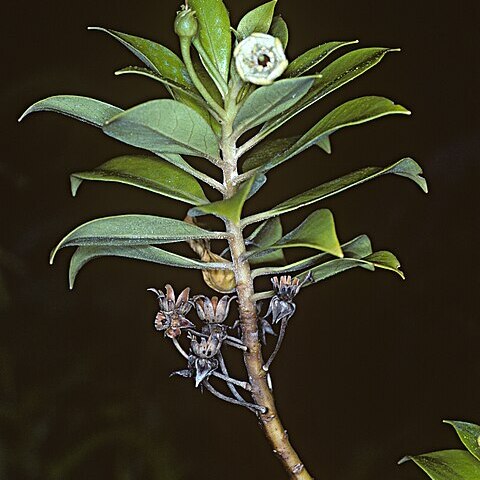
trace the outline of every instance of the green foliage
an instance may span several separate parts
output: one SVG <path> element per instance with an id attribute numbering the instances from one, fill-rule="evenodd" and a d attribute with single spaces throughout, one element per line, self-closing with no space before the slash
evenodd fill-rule
<path id="1" fill-rule="evenodd" d="M 230 262 L 203 247 L 194 247 L 214 260 L 207 262 L 180 256 L 159 248 L 155 245 L 184 241 L 202 242 L 212 239 L 227 239 L 230 227 L 242 228 L 259 222 L 257 228 L 246 238 L 244 258 L 253 266 L 252 277 L 282 273 L 300 272 L 301 280 L 310 272 L 314 283 L 351 268 L 360 267 L 367 270 L 386 269 L 403 276 L 397 259 L 392 253 L 384 251 L 373 252 L 369 238 L 363 235 L 341 245 L 337 237 L 332 213 L 324 208 L 315 211 L 290 232 L 283 232 L 279 216 L 323 200 L 365 182 L 391 173 L 411 179 L 426 192 L 427 188 L 420 166 L 411 158 L 405 158 L 387 167 L 367 167 L 329 181 L 322 180 L 319 186 L 294 196 L 265 211 L 242 217 L 243 206 L 266 182 L 268 172 L 314 145 L 330 154 L 332 134 L 348 126 L 359 125 L 391 114 L 409 114 L 408 110 L 386 98 L 372 95 L 353 99 L 339 105 L 303 134 L 292 137 L 271 139 L 267 137 L 302 111 L 377 65 L 391 49 L 374 47 L 353 49 L 324 66 L 329 56 L 340 49 L 354 46 L 357 41 L 330 41 L 308 50 L 292 61 L 282 76 L 271 85 L 258 87 L 243 83 L 236 71 L 232 50 L 232 33 L 228 11 L 221 0 L 189 0 L 189 11 L 181 14 L 197 18 L 198 34 L 186 42 L 181 40 L 181 56 L 154 41 L 99 27 L 92 28 L 105 32 L 131 51 L 144 65 L 123 68 L 116 73 L 142 75 L 161 83 L 171 95 L 172 99 L 155 99 L 125 110 L 94 99 L 70 95 L 50 97 L 31 106 L 21 118 L 36 111 L 53 111 L 99 127 L 106 135 L 148 152 L 117 157 L 95 168 L 71 174 L 73 196 L 84 180 L 122 183 L 178 200 L 191 206 L 189 216 L 213 215 L 225 221 L 226 232 L 210 231 L 178 220 L 146 215 L 123 215 L 98 219 L 82 225 L 66 235 L 52 253 L 52 259 L 60 247 L 78 246 L 72 260 L 70 274 L 71 285 L 80 268 L 92 259 L 105 256 L 120 256 L 180 267 L 210 270 L 231 268 Z M 246 13 L 235 30 L 236 42 L 254 33 L 269 34 L 278 37 L 285 48 L 288 42 L 288 27 L 280 16 L 274 16 L 276 3 L 272 0 Z M 223 183 L 203 171 L 203 166 L 193 169 L 185 155 L 204 158 L 223 171 Z M 292 247 L 307 247 L 321 251 L 289 264 L 285 255 Z M 199 181 L 214 188 L 216 197 L 207 196 Z M 242 144 L 241 135 L 255 128 L 253 135 Z M 201 61 L 190 53 L 194 47 Z M 184 218 L 186 212 L 179 210 L 178 217 Z"/>
<path id="2" fill-rule="evenodd" d="M 238 24 L 237 31 L 240 34 L 241 38 L 245 38 L 255 32 L 262 33 L 268 33 L 272 24 L 273 16 L 277 0 L 272 0 L 256 8 L 245 15 Z"/>
<path id="3" fill-rule="evenodd" d="M 84 180 L 121 183 L 133 186 L 194 205 L 209 203 L 200 185 L 194 177 L 168 162 L 156 157 L 141 155 L 126 155 L 109 160 L 93 170 L 74 173 L 71 176 L 71 183 L 72 195 L 75 196 L 81 184 Z"/>
<path id="4" fill-rule="evenodd" d="M 467 450 L 449 450 L 441 451 L 425 454 L 404 457 L 399 463 L 411 460 L 416 464 L 433 480 L 476 480 L 480 478 L 480 426 L 471 423 L 455 421 L 446 421 L 454 427 L 457 433 Z"/>

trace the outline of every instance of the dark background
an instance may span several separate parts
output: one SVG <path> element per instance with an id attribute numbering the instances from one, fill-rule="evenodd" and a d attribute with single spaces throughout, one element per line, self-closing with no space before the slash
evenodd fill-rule
<path id="1" fill-rule="evenodd" d="M 62 253 L 53 267 L 48 267 L 48 250 L 72 227 L 94 217 L 131 212 L 183 217 L 184 204 L 125 186 L 89 183 L 82 187 L 76 200 L 69 195 L 68 175 L 97 165 L 130 149 L 102 135 L 98 130 L 52 114 L 34 115 L 18 126 L 16 119 L 30 103 L 50 95 L 65 93 L 88 95 L 124 107 L 166 94 L 158 84 L 140 77 L 114 78 L 113 70 L 139 62 L 111 38 L 85 29 L 89 25 L 99 25 L 150 38 L 177 50 L 172 24 L 178 5 L 175 1 L 126 2 L 10 2 L 4 9 L 3 35 L 1 196 L 0 477 L 10 480 L 51 479 L 202 479 L 285 478 L 251 414 L 194 390 L 190 381 L 168 378 L 169 372 L 183 367 L 183 361 L 151 326 L 157 305 L 145 288 L 172 283 L 178 290 L 190 284 L 196 294 L 205 290 L 199 274 L 124 260 L 106 259 L 93 262 L 80 274 L 75 291 L 67 291 L 68 252 Z M 277 403 L 294 443 L 316 478 L 355 480 L 404 480 L 425 478 L 413 465 L 397 466 L 396 462 L 405 454 L 460 446 L 451 428 L 441 423 L 444 418 L 480 422 L 480 332 L 478 306 L 478 202 L 478 11 L 475 2 L 357 2 L 284 2 L 276 6 L 290 26 L 289 59 L 324 41 L 359 39 L 362 46 L 400 46 L 403 52 L 388 55 L 380 65 L 325 99 L 284 128 L 281 134 L 299 134 L 333 107 L 355 96 L 377 94 L 389 97 L 413 110 L 412 117 L 391 117 L 334 134 L 332 156 L 313 149 L 273 172 L 263 192 L 256 197 L 255 210 L 263 209 L 317 184 L 366 165 L 385 165 L 410 154 L 423 166 L 431 190 L 428 196 L 400 177 L 388 176 L 322 203 L 334 211 L 340 237 L 345 240 L 365 232 L 372 237 L 375 249 L 390 249 L 398 254 L 408 279 L 404 282 L 387 272 L 350 271 L 304 291 L 298 298 L 298 310 L 273 370 Z M 233 24 L 257 2 L 229 1 Z M 295 227 L 314 207 L 285 218 L 286 227 Z M 237 376 L 242 376 L 240 356 L 235 358 Z"/>

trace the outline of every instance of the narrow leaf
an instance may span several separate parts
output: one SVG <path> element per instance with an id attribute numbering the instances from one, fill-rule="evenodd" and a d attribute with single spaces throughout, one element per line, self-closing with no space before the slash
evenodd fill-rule
<path id="1" fill-rule="evenodd" d="M 289 78 L 299 76 L 316 66 L 336 50 L 342 47 L 353 44 L 358 43 L 356 39 L 355 41 L 334 41 L 323 44 L 313 48 L 304 53 L 292 61 L 287 68 L 283 76 Z"/>
<path id="2" fill-rule="evenodd" d="M 447 450 L 425 454 L 405 457 L 402 461 L 413 460 L 423 471 L 427 473 L 432 480 L 476 480 L 480 478 L 480 462 L 467 451 L 459 450 Z"/>
<path id="3" fill-rule="evenodd" d="M 300 101 L 281 116 L 270 121 L 266 124 L 255 138 L 256 143 L 267 136 L 303 110 L 337 89 L 364 73 L 380 62 L 387 53 L 395 50 L 386 48 L 365 48 L 353 51 L 344 55 L 330 64 L 320 72 L 320 77 L 315 81 L 310 90 Z"/>
<path id="4" fill-rule="evenodd" d="M 402 278 L 404 278 L 403 272 L 399 271 L 399 264 L 394 255 L 389 252 L 377 252 L 364 258 L 350 258 L 346 257 L 333 259 L 309 269 L 297 275 L 300 281 L 304 281 L 308 276 L 312 281 L 305 283 L 305 287 L 312 285 L 317 282 L 325 280 L 335 275 L 354 268 L 359 267 L 372 271 L 377 267 L 381 269 L 386 269 L 395 272 Z M 261 292 L 253 296 L 257 300 L 273 296 L 274 292 L 270 291 L 268 292 Z M 268 274 L 262 269 L 255 273 L 255 277 L 261 274 Z M 393 264 L 397 265 L 397 269 L 392 267 Z M 269 269 L 268 273 L 270 274 L 273 269 Z M 289 272 L 294 271 L 291 268 Z"/>
<path id="5" fill-rule="evenodd" d="M 95 219 L 81 225 L 66 235 L 52 251 L 50 261 L 52 263 L 56 254 L 60 248 L 72 246 L 89 246 L 93 245 L 126 246 L 170 243 L 195 239 L 224 239 L 229 236 L 224 232 L 208 231 L 196 226 L 175 219 L 146 215 L 129 214 Z"/>
<path id="6" fill-rule="evenodd" d="M 276 15 L 273 19 L 269 34 L 275 37 L 279 38 L 282 43 L 284 50 L 288 46 L 289 34 L 288 27 L 286 23 L 280 15 Z"/>
<path id="7" fill-rule="evenodd" d="M 225 81 L 228 79 L 231 53 L 231 38 L 229 14 L 222 0 L 190 0 L 189 4 L 196 13 L 197 18 L 199 22 L 199 39 L 205 51 L 208 55 Z"/>
<path id="8" fill-rule="evenodd" d="M 348 126 L 358 125 L 387 115 L 398 114 L 411 114 L 408 110 L 401 106 L 395 104 L 390 100 L 383 97 L 371 96 L 354 99 L 343 104 L 336 108 L 325 116 L 293 145 L 287 150 L 270 159 L 264 159 L 263 165 L 259 165 L 259 171 L 264 172 L 279 165 L 297 155 L 313 145 L 317 144 L 329 152 L 330 148 L 329 137 L 337 131 Z"/>
<path id="9" fill-rule="evenodd" d="M 322 209 L 314 212 L 296 228 L 269 247 L 271 249 L 299 247 L 303 247 L 312 248 L 326 252 L 338 257 L 343 257 L 343 253 L 337 237 L 333 216 L 330 210 L 326 209 Z"/>
<path id="10" fill-rule="evenodd" d="M 455 429 L 458 435 L 462 442 L 468 450 L 476 459 L 480 461 L 480 426 L 476 425 L 476 424 L 459 421 L 445 421 L 445 423 L 452 425 Z"/>
<path id="11" fill-rule="evenodd" d="M 237 29 L 238 33 L 244 38 L 255 32 L 262 33 L 268 33 L 271 26 L 275 7 L 277 0 L 273 0 L 271 1 L 259 6 L 246 14 L 239 23 Z"/>
<path id="12" fill-rule="evenodd" d="M 90 30 L 98 30 L 107 33 L 126 47 L 144 63 L 150 68 L 163 77 L 167 78 L 179 84 L 195 89 L 183 62 L 174 52 L 163 46 L 150 40 L 139 37 L 100 27 L 89 27 Z"/>
<path id="13" fill-rule="evenodd" d="M 253 249 L 249 249 L 249 253 L 251 253 L 248 258 L 251 265 L 266 264 L 281 264 L 285 263 L 285 258 L 282 249 L 278 249 L 265 251 L 270 246 L 274 244 L 282 238 L 283 232 L 282 226 L 279 217 L 275 217 L 269 220 L 268 220 L 255 229 L 246 241 L 247 245 L 252 245 Z"/>
<path id="14" fill-rule="evenodd" d="M 282 156 L 300 139 L 299 135 L 294 137 L 282 138 L 271 140 L 266 140 L 258 145 L 246 154 L 242 167 L 242 171 L 246 172 L 263 165 L 269 161 Z"/>
<path id="15" fill-rule="evenodd" d="M 194 177 L 168 162 L 156 157 L 151 157 L 143 155 L 127 155 L 110 160 L 91 171 L 78 172 L 71 175 L 72 196 L 75 196 L 80 184 L 86 180 L 123 183 L 195 205 L 209 202 L 200 185 Z"/>
<path id="16" fill-rule="evenodd" d="M 87 246 L 77 248 L 70 261 L 69 278 L 70 289 L 73 289 L 75 280 L 78 273 L 83 266 L 90 261 L 100 257 L 110 256 L 123 257 L 133 259 L 146 261 L 159 264 L 185 268 L 191 268 L 204 270 L 211 269 L 232 269 L 231 263 L 215 263 L 204 262 L 188 258 L 148 245 L 140 245 L 138 246 Z"/>
<path id="17" fill-rule="evenodd" d="M 88 97 L 69 95 L 57 95 L 39 101 L 35 103 L 26 110 L 19 119 L 19 121 L 23 120 L 30 113 L 42 111 L 50 111 L 62 114 L 98 127 L 101 127 L 106 121 L 122 112 L 123 110 L 103 102 Z"/>
<path id="18" fill-rule="evenodd" d="M 325 261 L 333 258 L 331 254 L 325 253 L 321 253 L 293 263 L 279 267 L 273 267 L 271 266 L 257 269 L 252 271 L 252 278 L 264 275 L 275 275 L 290 274 L 294 272 L 316 266 Z M 345 258 L 350 258 L 357 259 L 366 257 L 372 253 L 372 249 L 370 239 L 365 235 L 361 235 L 342 245 L 341 248 L 344 254 Z M 251 264 L 255 259 L 255 255 L 251 258 L 247 258 Z"/>
<path id="19" fill-rule="evenodd" d="M 246 100 L 240 109 L 234 123 L 234 129 L 238 135 L 277 116 L 299 101 L 308 91 L 315 80 L 311 77 L 279 80 L 271 85 L 261 87 L 255 90 Z"/>
<path id="20" fill-rule="evenodd" d="M 367 167 L 356 171 L 331 181 L 309 190 L 279 204 L 270 210 L 266 212 L 259 213 L 246 218 L 241 222 L 244 226 L 283 214 L 314 203 L 344 191 L 350 188 L 358 185 L 386 174 L 392 173 L 410 178 L 420 185 L 424 192 L 427 192 L 425 179 L 419 175 L 423 172 L 419 166 L 412 158 L 405 158 L 385 168 L 379 167 Z"/>
<path id="21" fill-rule="evenodd" d="M 236 193 L 230 198 L 223 200 L 196 207 L 189 210 L 188 215 L 193 217 L 208 214 L 214 215 L 225 220 L 229 220 L 235 223 L 239 223 L 243 206 L 248 197 L 253 185 L 254 185 L 256 178 L 252 177 L 241 185 Z"/>
<path id="22" fill-rule="evenodd" d="M 110 119 L 103 127 L 105 133 L 125 143 L 157 153 L 166 153 L 189 154 L 197 156 L 203 156 L 212 160 L 218 160 L 218 143 L 214 133 L 206 121 L 196 112 L 187 106 L 173 100 L 164 99 L 160 100 L 153 100 L 134 107 Z"/>

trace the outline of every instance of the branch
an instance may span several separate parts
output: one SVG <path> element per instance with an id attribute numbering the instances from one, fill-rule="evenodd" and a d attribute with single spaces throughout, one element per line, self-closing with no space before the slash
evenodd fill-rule
<path id="1" fill-rule="evenodd" d="M 240 401 L 233 398 L 227 396 L 216 390 L 207 380 L 203 380 L 202 384 L 208 391 L 218 398 L 232 404 L 243 406 L 249 409 L 257 411 L 266 414 L 267 408 L 263 406 L 250 403 L 244 401 Z"/>

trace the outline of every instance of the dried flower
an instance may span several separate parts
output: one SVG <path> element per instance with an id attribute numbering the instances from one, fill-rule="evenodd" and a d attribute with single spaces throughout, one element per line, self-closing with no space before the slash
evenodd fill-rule
<path id="1" fill-rule="evenodd" d="M 236 68 L 243 81 L 259 85 L 269 85 L 284 72 L 288 65 L 284 50 L 280 39 L 267 34 L 259 33 L 253 33 L 240 42 L 235 49 L 234 53 Z"/>
<path id="2" fill-rule="evenodd" d="M 201 320 L 207 323 L 223 323 L 228 315 L 231 301 L 237 297 L 225 295 L 219 300 L 217 296 L 213 296 L 211 299 L 203 295 L 199 295 L 193 298 L 198 316 Z"/>
<path id="3" fill-rule="evenodd" d="M 219 361 L 215 357 L 221 349 L 222 341 L 215 335 L 211 335 L 207 338 L 201 338 L 200 343 L 194 334 L 190 334 L 191 344 L 191 352 L 188 358 L 188 369 L 173 372 L 172 375 L 179 375 L 185 377 L 195 377 L 195 387 L 197 387 L 215 371 L 219 365 Z"/>
<path id="4" fill-rule="evenodd" d="M 148 290 L 155 293 L 158 297 L 160 309 L 155 319 L 155 328 L 160 331 L 165 331 L 165 335 L 171 338 L 176 338 L 181 335 L 181 330 L 187 328 L 193 328 L 194 324 L 185 317 L 192 307 L 192 303 L 189 299 L 190 287 L 185 288 L 175 300 L 175 294 L 171 285 L 168 284 L 165 286 L 166 294 L 159 290 L 153 288 Z"/>
<path id="5" fill-rule="evenodd" d="M 295 312 L 296 306 L 293 302 L 294 297 L 297 295 L 304 282 L 301 283 L 297 277 L 293 278 L 290 276 L 281 276 L 279 280 L 277 276 L 271 279 L 275 293 L 270 302 L 268 310 L 264 318 L 272 314 L 272 323 L 274 324 L 291 318 Z"/>

